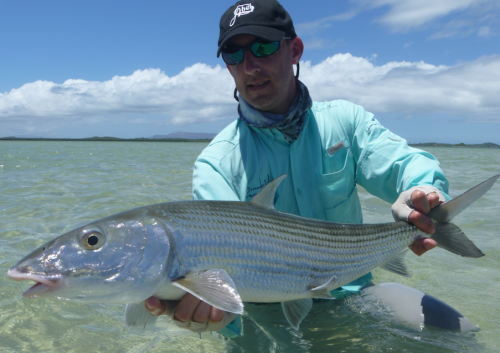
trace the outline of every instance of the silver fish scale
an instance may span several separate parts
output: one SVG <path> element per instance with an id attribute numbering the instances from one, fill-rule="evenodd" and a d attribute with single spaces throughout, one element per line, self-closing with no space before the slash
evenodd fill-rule
<path id="1" fill-rule="evenodd" d="M 169 216 L 163 216 L 175 224 L 182 235 L 182 239 L 176 239 L 177 256 L 181 265 L 181 272 L 215 269 L 224 269 L 234 281 L 243 301 L 251 301 L 262 302 L 290 300 L 311 296 L 311 289 L 325 284 L 335 275 L 336 279 L 329 290 L 339 287 L 367 273 L 413 243 L 420 231 L 404 222 L 398 222 L 383 224 L 342 224 L 304 218 L 289 214 L 264 209 L 245 202 L 190 201 L 166 203 L 163 211 Z"/>

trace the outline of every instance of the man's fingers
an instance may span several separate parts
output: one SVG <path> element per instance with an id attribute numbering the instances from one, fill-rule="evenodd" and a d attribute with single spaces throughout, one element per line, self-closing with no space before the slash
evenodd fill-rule
<path id="1" fill-rule="evenodd" d="M 163 314 L 165 310 L 164 306 L 160 300 L 154 297 L 149 298 L 145 300 L 145 305 L 146 309 L 150 312 L 150 314 L 154 316 L 158 316 Z"/>
<path id="2" fill-rule="evenodd" d="M 209 319 L 213 322 L 217 322 L 221 321 L 224 317 L 225 311 L 221 310 L 210 305 L 202 301 L 200 302 L 195 310 L 193 315 L 192 320 L 199 323 L 205 323 Z"/>
<path id="3" fill-rule="evenodd" d="M 226 312 L 217 308 L 213 307 L 211 307 L 210 315 L 209 319 L 213 322 L 218 322 L 222 320 L 223 319 Z"/>
<path id="4" fill-rule="evenodd" d="M 191 321 L 194 313 L 199 304 L 202 301 L 189 293 L 186 293 L 179 303 L 175 311 L 174 318 L 176 320 L 183 322 Z"/>
<path id="5" fill-rule="evenodd" d="M 429 201 L 430 207 L 431 209 L 436 207 L 440 204 L 443 203 L 439 200 L 439 196 L 437 193 L 434 192 L 429 194 L 428 193 L 427 197 Z"/>
<path id="6" fill-rule="evenodd" d="M 428 234 L 433 234 L 435 231 L 435 226 L 433 222 L 424 214 L 416 210 L 413 210 L 408 218 L 408 221 L 415 225 L 418 228 L 424 232 Z"/>
<path id="7" fill-rule="evenodd" d="M 151 315 L 156 316 L 163 315 L 163 314 L 167 315 L 171 314 L 172 310 L 178 305 L 179 301 L 173 301 L 159 300 L 159 299 L 155 297 L 151 297 L 145 300 L 145 307 L 147 311 L 151 313 Z"/>
<path id="8" fill-rule="evenodd" d="M 391 208 L 393 213 L 394 219 L 398 221 L 402 220 L 410 222 L 419 229 L 427 234 L 433 234 L 435 231 L 435 226 L 431 219 L 427 216 L 431 209 L 441 204 L 440 195 L 444 203 L 444 198 L 436 188 L 428 186 L 418 187 L 413 187 L 401 193 L 396 201 Z M 432 239 L 431 238 L 420 239 L 410 246 L 412 251 L 419 256 L 423 254 L 427 251 L 437 246 L 437 243 Z"/>
<path id="9" fill-rule="evenodd" d="M 413 192 L 411 196 L 411 200 L 415 208 L 422 213 L 426 214 L 433 208 L 439 205 L 441 202 L 437 193 L 433 192 L 427 195 L 423 192 L 418 190 Z"/>
<path id="10" fill-rule="evenodd" d="M 163 314 L 170 315 L 175 308 L 174 319 L 177 321 L 185 323 L 191 322 L 205 323 L 209 320 L 213 322 L 220 322 L 224 317 L 225 311 L 216 308 L 202 301 L 189 293 L 186 293 L 181 301 L 172 301 L 160 300 L 155 297 L 151 297 L 145 300 L 145 308 L 154 316 L 158 316 Z"/>
<path id="11" fill-rule="evenodd" d="M 437 244 L 433 239 L 427 238 L 421 238 L 423 239 L 418 239 L 415 243 L 410 246 L 411 249 L 416 255 L 420 256 L 425 253 L 425 252 L 434 248 L 438 245 Z"/>
<path id="12" fill-rule="evenodd" d="M 428 234 L 433 234 L 435 230 L 435 226 L 433 223 L 426 215 L 431 209 L 437 206 L 441 203 L 438 195 L 434 192 L 427 195 L 423 192 L 418 190 L 412 193 L 411 197 L 411 201 L 413 204 L 415 209 L 409 216 L 407 220 L 423 231 Z"/>
<path id="13" fill-rule="evenodd" d="M 211 309 L 211 305 L 208 304 L 202 301 L 200 301 L 200 302 L 197 306 L 194 312 L 191 320 L 195 322 L 202 323 L 203 323 L 207 322 L 210 316 Z"/>
<path id="14" fill-rule="evenodd" d="M 417 190 L 412 193 L 411 197 L 411 201 L 413 204 L 415 209 L 425 214 L 429 212 L 431 208 L 429 200 L 427 196 L 423 191 Z"/>

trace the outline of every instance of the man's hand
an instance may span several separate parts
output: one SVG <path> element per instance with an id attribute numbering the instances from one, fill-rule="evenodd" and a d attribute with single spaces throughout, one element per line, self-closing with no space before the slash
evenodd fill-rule
<path id="1" fill-rule="evenodd" d="M 425 215 L 433 208 L 444 202 L 444 197 L 437 192 L 433 191 L 427 194 L 425 191 L 432 191 L 430 190 L 421 190 L 417 186 L 415 190 L 411 189 L 402 193 L 392 208 L 394 217 L 397 220 L 403 220 L 408 221 L 427 234 L 433 234 L 435 231 L 434 223 Z M 432 239 L 428 238 L 424 238 L 418 240 L 410 246 L 410 249 L 419 256 L 436 247 L 437 243 Z M 410 197 L 411 203 L 407 199 L 408 195 L 403 195 L 408 192 L 411 192 Z"/>
<path id="2" fill-rule="evenodd" d="M 154 297 L 148 298 L 145 302 L 145 307 L 152 315 L 157 316 L 164 314 L 170 316 L 179 327 L 186 328 L 194 332 L 200 333 L 206 331 L 218 331 L 224 327 L 236 318 L 236 314 L 226 312 L 211 306 L 189 293 L 186 293 L 180 301 L 168 301 L 160 300 Z"/>

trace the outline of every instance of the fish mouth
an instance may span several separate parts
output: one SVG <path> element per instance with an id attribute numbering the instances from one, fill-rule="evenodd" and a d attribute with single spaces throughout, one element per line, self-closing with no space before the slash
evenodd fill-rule
<path id="1" fill-rule="evenodd" d="M 18 269 L 14 267 L 7 272 L 8 277 L 16 281 L 29 280 L 35 281 L 36 283 L 26 291 L 22 295 L 27 298 L 32 298 L 39 297 L 48 292 L 51 292 L 57 288 L 60 284 L 62 280 L 63 276 L 61 275 L 48 275 L 38 274 L 23 272 Z"/>

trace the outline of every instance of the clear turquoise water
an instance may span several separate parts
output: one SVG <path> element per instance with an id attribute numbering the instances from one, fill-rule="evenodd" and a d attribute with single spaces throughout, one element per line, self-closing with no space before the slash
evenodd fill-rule
<path id="1" fill-rule="evenodd" d="M 217 334 L 203 334 L 201 340 L 197 335 L 178 329 L 165 318 L 159 321 L 154 329 L 146 332 L 128 330 L 124 325 L 122 305 L 85 305 L 66 302 L 22 298 L 21 294 L 31 284 L 8 280 L 6 271 L 23 256 L 54 237 L 96 219 L 141 205 L 191 198 L 191 175 L 194 161 L 206 144 L 196 143 L 80 142 L 44 142 L 0 141 L 0 275 L 0 320 L 0 352 L 37 351 L 64 352 L 104 351 L 111 352 L 194 352 L 246 351 L 309 352 L 496 352 L 500 342 L 500 216 L 500 182 L 490 192 L 454 220 L 486 255 L 480 259 L 465 259 L 438 249 L 419 258 L 413 255 L 407 255 L 407 261 L 414 277 L 404 278 L 379 270 L 374 270 L 375 282 L 399 282 L 429 293 L 450 304 L 481 328 L 480 332 L 467 334 L 453 333 L 432 329 L 417 330 L 403 326 L 377 305 L 359 297 L 316 304 L 297 333 L 285 323 L 279 306 L 256 306 L 251 308 L 253 321 L 247 320 L 244 338 L 229 341 L 220 339 Z M 455 196 L 491 176 L 500 173 L 500 150 L 457 148 L 428 148 L 440 161 L 451 182 L 451 195 Z M 388 204 L 360 190 L 365 221 L 372 223 L 392 221 Z"/>

